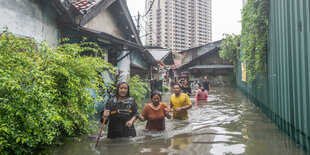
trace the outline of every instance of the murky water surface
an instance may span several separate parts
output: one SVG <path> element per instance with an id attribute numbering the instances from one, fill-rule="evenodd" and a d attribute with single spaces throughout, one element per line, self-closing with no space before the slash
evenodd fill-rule
<path id="1" fill-rule="evenodd" d="M 263 114 L 241 93 L 234 88 L 213 88 L 210 93 L 209 98 L 209 103 L 202 106 L 194 107 L 189 110 L 189 120 L 185 121 L 173 120 L 166 119 L 166 131 L 162 132 L 147 132 L 144 130 L 146 122 L 135 121 L 135 125 L 137 133 L 137 137 L 129 139 L 124 139 L 112 140 L 105 137 L 101 139 L 99 145 L 95 148 L 96 139 L 88 138 L 85 135 L 80 142 L 71 143 L 57 150 L 55 154 L 79 154 L 83 155 L 96 154 L 125 154 L 187 154 L 213 154 L 217 155 L 226 154 L 243 154 L 258 155 L 262 154 L 275 155 L 302 155 L 306 154 L 302 149 L 298 148 L 288 136 L 281 131 L 277 129 L 275 125 Z M 163 97 L 163 102 L 168 103 L 171 94 L 165 94 Z M 192 102 L 194 103 L 194 97 L 191 97 Z M 106 135 L 106 126 L 103 134 Z"/>

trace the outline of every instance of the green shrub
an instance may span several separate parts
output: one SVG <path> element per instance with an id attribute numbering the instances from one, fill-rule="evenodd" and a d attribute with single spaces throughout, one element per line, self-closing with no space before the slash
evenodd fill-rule
<path id="1" fill-rule="evenodd" d="M 163 85 L 163 92 L 168 92 L 169 91 L 169 87 L 165 85 Z"/>
<path id="2" fill-rule="evenodd" d="M 128 83 L 130 87 L 130 96 L 135 99 L 136 102 L 140 111 L 141 111 L 143 107 L 142 108 L 141 102 L 143 98 L 144 100 L 150 90 L 150 88 L 149 83 L 145 82 L 143 82 L 139 75 L 136 75 L 130 78 Z"/>
<path id="3" fill-rule="evenodd" d="M 237 61 L 238 63 L 240 52 L 239 54 L 240 48 L 240 35 L 236 35 L 232 34 L 233 35 L 225 34 L 224 33 L 225 37 L 221 44 L 221 50 L 219 52 L 220 57 L 225 60 L 227 60 L 232 63 L 234 64 L 234 72 L 236 71 L 237 65 Z"/>
<path id="4" fill-rule="evenodd" d="M 90 131 L 92 123 L 88 121 L 88 116 L 95 114 L 94 100 L 90 95 L 86 88 L 93 88 L 97 90 L 102 84 L 102 79 L 99 78 L 98 72 L 108 69 L 112 71 L 113 67 L 100 58 L 79 55 L 82 52 L 97 53 L 101 51 L 97 44 L 84 42 L 71 44 L 67 43 L 61 45 L 56 48 L 50 48 L 44 42 L 39 44 L 31 40 L 25 38 L 17 37 L 6 31 L 4 31 L 0 38 L 0 118 L 0 152 L 3 154 L 27 154 L 35 151 L 40 151 L 43 147 L 57 144 L 61 144 L 66 140 L 75 138 Z"/>

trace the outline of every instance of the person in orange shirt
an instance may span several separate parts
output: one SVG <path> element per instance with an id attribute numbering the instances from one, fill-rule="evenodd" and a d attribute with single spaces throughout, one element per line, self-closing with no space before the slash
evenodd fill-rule
<path id="1" fill-rule="evenodd" d="M 146 121 L 147 119 L 146 129 L 151 130 L 160 131 L 165 130 L 165 118 L 166 116 L 169 120 L 171 118 L 171 114 L 170 111 L 165 103 L 160 102 L 161 100 L 161 93 L 157 91 L 154 91 L 151 95 L 151 97 L 152 103 L 146 105 L 143 110 L 142 115 L 139 115 L 138 117 L 140 121 Z"/>

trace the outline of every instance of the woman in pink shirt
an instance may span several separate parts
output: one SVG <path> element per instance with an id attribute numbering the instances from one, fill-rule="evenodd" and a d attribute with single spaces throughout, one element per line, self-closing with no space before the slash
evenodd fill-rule
<path id="1" fill-rule="evenodd" d="M 195 96 L 196 100 L 195 104 L 196 106 L 200 105 L 204 103 L 207 103 L 208 99 L 208 92 L 205 90 L 203 85 L 201 84 L 199 84 L 199 89 L 197 91 Z"/>

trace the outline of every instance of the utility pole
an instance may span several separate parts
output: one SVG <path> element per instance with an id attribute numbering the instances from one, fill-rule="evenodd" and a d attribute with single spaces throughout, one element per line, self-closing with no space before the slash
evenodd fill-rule
<path id="1" fill-rule="evenodd" d="M 139 25 L 140 15 L 138 11 L 138 13 L 137 26 L 138 36 L 140 32 L 140 23 Z"/>

